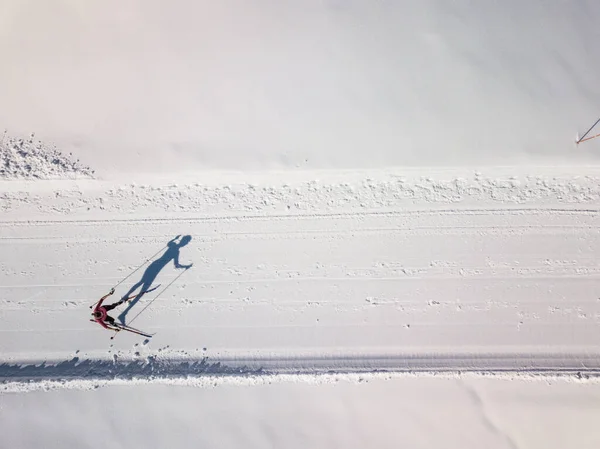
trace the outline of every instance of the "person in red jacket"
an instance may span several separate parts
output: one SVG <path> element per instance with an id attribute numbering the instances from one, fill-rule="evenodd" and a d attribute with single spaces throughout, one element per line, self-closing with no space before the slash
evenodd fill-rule
<path id="1" fill-rule="evenodd" d="M 95 321 L 105 328 L 108 329 L 112 329 L 106 324 L 116 327 L 114 318 L 108 315 L 108 311 L 109 311 L 120 305 L 125 302 L 131 298 L 123 298 L 119 301 L 115 303 L 108 305 L 103 305 L 103 301 L 109 296 L 114 295 L 114 287 L 110 292 L 99 300 L 94 309 L 92 313 L 93 321 Z"/>

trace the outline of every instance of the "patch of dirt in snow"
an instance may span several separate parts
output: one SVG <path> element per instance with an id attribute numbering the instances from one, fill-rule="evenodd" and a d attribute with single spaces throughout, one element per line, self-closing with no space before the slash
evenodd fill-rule
<path id="1" fill-rule="evenodd" d="M 0 138 L 0 179 L 70 179 L 93 178 L 94 171 L 83 165 L 77 160 L 73 161 L 70 153 L 68 156 L 63 154 L 57 149 L 35 140 L 33 134 L 27 139 L 9 137 L 5 132 Z"/>

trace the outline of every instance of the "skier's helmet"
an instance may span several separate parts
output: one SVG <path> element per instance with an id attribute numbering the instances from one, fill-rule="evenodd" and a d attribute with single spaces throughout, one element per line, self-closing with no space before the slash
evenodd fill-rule
<path id="1" fill-rule="evenodd" d="M 97 319 L 100 319 L 102 317 L 102 313 L 99 311 L 94 311 L 92 314 L 93 317 Z"/>

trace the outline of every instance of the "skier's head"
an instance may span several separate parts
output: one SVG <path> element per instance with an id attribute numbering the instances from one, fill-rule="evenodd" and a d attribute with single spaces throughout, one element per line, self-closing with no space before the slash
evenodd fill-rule
<path id="1" fill-rule="evenodd" d="M 102 317 L 102 313 L 99 311 L 94 311 L 92 314 L 92 316 L 96 319 L 100 319 Z"/>
<path id="2" fill-rule="evenodd" d="M 180 241 L 179 246 L 184 246 L 188 244 L 191 240 L 193 238 L 189 235 L 186 235 L 182 237 Z"/>

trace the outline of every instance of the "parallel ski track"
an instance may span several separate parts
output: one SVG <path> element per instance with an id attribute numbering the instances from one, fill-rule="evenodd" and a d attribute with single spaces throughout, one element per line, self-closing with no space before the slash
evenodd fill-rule
<path id="1" fill-rule="evenodd" d="M 550 353 L 461 354 L 457 353 L 437 354 L 398 354 L 326 355 L 282 357 L 218 357 L 176 360 L 160 360 L 153 358 L 142 360 L 118 360 L 80 359 L 28 362 L 11 361 L 0 364 L 0 382 L 37 381 L 75 379 L 119 379 L 216 375 L 227 376 L 252 375 L 393 372 L 420 373 L 470 372 L 487 374 L 500 373 L 552 375 L 581 375 L 600 377 L 600 353 L 587 352 L 578 354 Z M 600 215 L 600 209 L 558 208 L 488 208 L 470 209 L 452 208 L 397 211 L 305 214 L 255 215 L 250 214 L 189 218 L 137 218 L 101 220 L 97 219 L 0 221 L 0 227 L 69 225 L 86 226 L 117 224 L 134 225 L 157 223 L 199 223 L 206 222 L 323 219 L 354 219 L 362 217 L 390 217 L 436 215 L 570 215 L 593 216 Z M 225 238 L 255 238 L 259 236 L 284 237 L 291 234 L 322 235 L 357 233 L 379 233 L 384 234 L 429 231 L 442 236 L 445 232 L 475 232 L 486 235 L 508 232 L 513 233 L 530 229 L 538 233 L 596 231 L 598 227 L 591 225 L 440 226 L 407 226 L 400 224 L 393 228 L 361 228 L 339 231 L 334 229 L 304 230 L 290 232 L 225 232 L 219 236 L 212 234 L 195 234 L 195 238 L 219 240 Z M 292 279 L 240 279 L 235 282 L 331 281 L 337 278 L 296 277 Z M 44 287 L 83 287 L 88 284 L 67 284 L 1 285 L 0 289 Z M 0 241 L 20 240 L 31 241 L 61 241 L 61 237 L 0 237 Z M 585 274 L 572 274 L 573 278 L 600 279 L 600 270 L 590 266 L 593 272 Z M 564 278 L 570 275 L 525 275 L 518 279 Z M 224 303 L 225 299 L 211 298 L 188 298 L 189 301 Z M 159 234 L 121 238 L 125 241 L 165 237 Z M 87 328 L 77 327 L 72 329 L 58 328 L 55 332 L 92 331 Z M 86 303 L 84 298 L 71 298 L 71 305 L 80 306 Z M 64 302 L 60 300 L 37 300 L 34 304 L 40 309 L 39 304 Z M 377 277 L 376 281 L 398 281 L 398 278 Z M 338 278 L 347 281 L 375 280 L 359 278 Z M 0 332 L 29 332 L 33 330 L 19 329 Z M 203 284 L 212 284 L 226 281 L 206 280 Z M 478 279 L 500 279 L 497 274 L 492 277 L 478 277 Z M 107 239 L 89 239 L 85 241 L 107 242 Z M 485 304 L 486 301 L 471 302 L 471 305 Z M 21 307 L 9 307 L 2 310 L 17 310 Z M 115 278 L 102 278 L 109 284 Z M 299 301 L 289 301 L 284 304 L 297 304 Z M 411 301 L 397 301 L 409 305 Z M 412 278 L 402 278 L 403 283 Z M 431 280 L 444 278 L 437 276 Z"/>
<path id="2" fill-rule="evenodd" d="M 31 225 L 29 226 L 44 225 L 77 224 L 82 225 L 93 225 L 110 223 L 129 224 L 154 223 L 186 223 L 263 220 L 325 219 L 372 217 L 387 217 L 433 215 L 500 215 L 533 214 L 600 215 L 600 208 L 581 208 L 574 206 L 573 208 L 539 207 L 458 208 L 440 208 L 414 209 L 382 211 L 358 211 L 323 213 L 253 214 L 236 214 L 194 217 L 142 218 L 110 219 L 56 219 L 14 220 L 0 221 L 0 226 Z"/>
<path id="3" fill-rule="evenodd" d="M 0 364 L 0 383 L 81 380 L 188 378 L 197 378 L 205 376 L 250 376 L 348 374 L 396 373 L 417 374 L 451 374 L 472 373 L 484 375 L 506 374 L 519 375 L 586 377 L 600 378 L 600 354 L 594 353 L 567 354 L 553 353 L 525 354 L 515 353 L 491 354 L 451 354 L 412 354 L 330 355 L 283 357 L 205 357 L 185 360 L 152 358 L 132 360 L 81 359 L 77 357 L 61 361 L 7 362 Z"/>

